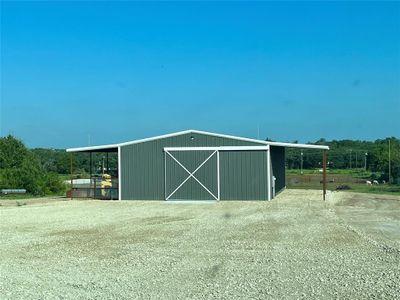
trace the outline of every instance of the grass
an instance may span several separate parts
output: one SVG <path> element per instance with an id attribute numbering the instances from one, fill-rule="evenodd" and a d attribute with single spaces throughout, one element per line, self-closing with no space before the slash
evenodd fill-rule
<path id="1" fill-rule="evenodd" d="M 0 195 L 0 201 L 3 200 L 21 200 L 28 199 L 39 198 L 44 197 L 39 195 L 34 195 L 27 193 L 25 194 L 14 194 Z"/>
<path id="2" fill-rule="evenodd" d="M 400 185 L 386 185 L 372 186 L 362 185 L 357 184 L 357 185 L 351 185 L 352 191 L 366 193 L 389 194 L 392 195 L 400 195 Z"/>
<path id="3" fill-rule="evenodd" d="M 348 185 L 351 191 L 365 193 L 385 194 L 394 195 L 400 195 L 400 184 L 392 184 L 366 185 L 365 181 L 370 178 L 359 175 L 363 173 L 361 173 L 357 176 L 344 172 L 332 173 L 327 173 L 327 190 L 336 190 L 338 186 Z M 288 188 L 303 189 L 322 189 L 322 174 L 309 173 L 301 175 L 299 172 L 295 173 L 291 170 L 289 170 L 286 180 Z M 306 171 L 312 171 L 311 169 Z"/>
<path id="4" fill-rule="evenodd" d="M 358 178 L 369 178 L 374 175 L 378 177 L 381 175 L 381 172 L 374 172 L 366 171 L 363 169 L 327 169 L 327 174 L 330 175 L 345 175 L 352 176 Z M 286 174 L 291 175 L 307 175 L 318 174 L 322 175 L 319 168 L 315 168 L 317 169 L 303 169 L 303 174 L 301 174 L 301 170 L 299 169 L 288 169 L 286 170 Z"/>
<path id="5" fill-rule="evenodd" d="M 346 184 L 350 187 L 350 191 L 354 192 L 367 193 L 381 194 L 396 195 L 400 195 L 400 185 L 370 186 L 358 184 Z M 311 184 L 303 183 L 298 184 L 287 185 L 287 189 L 322 189 L 322 185 Z M 328 183 L 327 190 L 336 190 L 339 184 L 334 185 Z"/>

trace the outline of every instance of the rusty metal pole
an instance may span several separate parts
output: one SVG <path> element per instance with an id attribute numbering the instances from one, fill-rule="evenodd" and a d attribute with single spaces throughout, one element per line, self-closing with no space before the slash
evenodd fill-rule
<path id="1" fill-rule="evenodd" d="M 70 155 L 70 176 L 71 174 L 70 182 L 71 186 L 70 193 L 70 197 L 72 201 L 73 197 L 73 152 L 71 152 Z"/>
<path id="2" fill-rule="evenodd" d="M 325 149 L 323 152 L 323 199 L 325 202 L 326 198 L 327 181 L 326 174 L 327 157 L 327 153 Z"/>

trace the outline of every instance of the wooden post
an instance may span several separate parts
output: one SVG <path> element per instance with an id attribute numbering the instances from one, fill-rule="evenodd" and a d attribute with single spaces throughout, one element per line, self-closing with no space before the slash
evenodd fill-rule
<path id="1" fill-rule="evenodd" d="M 327 186 L 326 173 L 327 157 L 327 153 L 325 149 L 323 152 L 323 199 L 325 202 L 326 198 L 326 190 Z"/>
<path id="2" fill-rule="evenodd" d="M 70 180 L 71 186 L 70 195 L 71 201 L 73 198 L 73 152 L 71 152 L 70 155 L 70 176 L 71 176 Z"/>

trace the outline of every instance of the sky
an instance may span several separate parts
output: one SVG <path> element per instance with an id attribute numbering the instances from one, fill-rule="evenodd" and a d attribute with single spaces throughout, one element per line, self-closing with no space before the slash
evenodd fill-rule
<path id="1" fill-rule="evenodd" d="M 1 1 L 1 49 L 0 136 L 12 134 L 23 140 L 29 147 L 63 148 L 116 143 L 189 129 L 195 129 L 247 137 L 287 141 L 312 142 L 320 138 L 372 140 L 389 136 L 400 137 L 400 2 L 77 2 L 13 2 Z"/>

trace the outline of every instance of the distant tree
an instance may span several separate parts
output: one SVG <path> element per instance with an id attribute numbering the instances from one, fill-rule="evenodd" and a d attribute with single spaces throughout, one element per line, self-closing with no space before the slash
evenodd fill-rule
<path id="1" fill-rule="evenodd" d="M 29 151 L 28 150 L 21 141 L 17 139 L 10 135 L 6 136 L 7 137 L 0 138 L 0 169 L 3 169 L 20 167 Z"/>
<path id="2" fill-rule="evenodd" d="M 377 140 L 376 143 L 377 144 L 374 150 L 371 154 L 371 163 L 374 169 L 383 171 L 382 179 L 389 181 L 389 139 L 390 141 L 390 146 L 391 176 L 391 180 L 395 183 L 400 183 L 400 140 L 392 137 L 384 140 Z"/>
<path id="3" fill-rule="evenodd" d="M 328 141 L 322 138 L 313 143 L 327 145 L 331 148 L 328 153 L 329 168 L 345 169 L 343 168 L 355 168 L 362 169 L 366 166 L 369 171 L 382 173 L 381 180 L 388 180 L 389 166 L 388 144 L 390 138 L 391 146 L 391 176 L 394 182 L 400 183 L 400 140 L 394 137 L 374 141 L 342 140 L 338 140 Z M 287 148 L 286 153 L 286 163 L 288 168 L 293 169 L 300 168 L 301 152 L 303 152 L 303 169 L 320 168 L 322 155 L 320 150 Z"/>
<path id="4" fill-rule="evenodd" d="M 10 135 L 0 139 L 0 188 L 24 188 L 30 193 L 36 195 L 43 195 L 47 193 L 58 193 L 64 190 L 62 182 L 58 176 L 50 174 L 43 169 L 37 156 L 33 152 L 26 148 L 24 144 L 13 136 Z"/>

